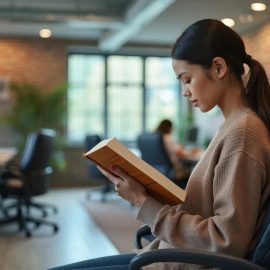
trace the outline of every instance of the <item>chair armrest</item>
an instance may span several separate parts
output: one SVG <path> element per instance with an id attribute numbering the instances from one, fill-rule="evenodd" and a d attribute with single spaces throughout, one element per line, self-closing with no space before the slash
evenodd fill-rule
<path id="1" fill-rule="evenodd" d="M 193 250 L 175 249 L 164 249 L 160 250 L 154 250 L 143 253 L 135 256 L 131 261 L 129 267 L 130 270 L 138 270 L 142 267 L 153 263 L 160 262 L 178 262 L 195 264 L 208 266 L 213 267 L 219 267 L 225 270 L 267 270 L 267 269 L 253 263 L 244 259 L 232 256 L 226 255 L 216 254 L 212 252 L 197 251 Z"/>
<path id="2" fill-rule="evenodd" d="M 144 225 L 142 226 L 137 230 L 134 241 L 135 243 L 135 247 L 139 249 L 141 249 L 143 248 L 142 243 L 142 238 L 145 237 L 150 241 L 154 239 L 154 236 L 152 235 L 150 227 L 148 225 Z"/>
<path id="3" fill-rule="evenodd" d="M 45 168 L 40 170 L 30 171 L 25 173 L 25 176 L 26 174 L 29 178 L 30 177 L 44 176 L 52 174 L 53 171 L 51 167 L 49 166 Z"/>

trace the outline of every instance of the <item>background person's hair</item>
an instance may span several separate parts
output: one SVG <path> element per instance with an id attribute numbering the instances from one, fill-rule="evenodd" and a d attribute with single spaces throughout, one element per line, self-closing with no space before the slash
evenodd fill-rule
<path id="1" fill-rule="evenodd" d="M 270 133 L 270 87 L 266 73 L 261 64 L 246 53 L 244 42 L 238 34 L 220 21 L 212 19 L 204 19 L 196 22 L 187 28 L 176 41 L 173 47 L 171 55 L 173 59 L 186 61 L 192 64 L 197 64 L 206 69 L 210 68 L 215 57 L 222 57 L 226 62 L 230 69 L 240 81 L 244 72 L 243 64 L 246 63 L 250 69 L 250 77 L 246 89 L 246 98 L 248 106 L 254 110 L 264 122 Z"/>
<path id="2" fill-rule="evenodd" d="M 163 120 L 162 120 L 159 124 L 156 129 L 156 133 L 157 132 L 163 135 L 166 134 L 170 133 L 172 130 L 172 122 L 170 120 L 166 119 L 165 119 Z"/>

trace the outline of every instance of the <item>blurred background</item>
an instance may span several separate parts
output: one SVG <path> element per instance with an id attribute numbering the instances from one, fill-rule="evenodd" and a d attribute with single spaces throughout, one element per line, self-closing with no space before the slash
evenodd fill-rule
<path id="1" fill-rule="evenodd" d="M 194 111 L 181 96 L 181 91 L 171 67 L 170 50 L 175 40 L 188 25 L 199 19 L 210 18 L 223 19 L 244 38 L 248 52 L 263 63 L 268 71 L 270 63 L 269 51 L 270 15 L 269 1 L 264 1 L 257 7 L 252 7 L 253 1 L 248 0 L 228 1 L 207 0 L 203 1 L 176 0 L 48 0 L 3 0 L 0 4 L 0 140 L 0 147 L 17 147 L 23 145 L 27 133 L 39 127 L 51 127 L 57 130 L 59 135 L 58 142 L 57 166 L 62 169 L 53 182 L 56 185 L 73 185 L 87 183 L 84 163 L 81 159 L 81 154 L 85 147 L 85 138 L 87 134 L 98 134 L 102 137 L 116 137 L 129 146 L 134 147 L 138 134 L 152 130 L 162 118 L 169 118 L 175 123 L 175 137 L 184 143 L 184 131 L 187 126 L 194 125 L 199 128 L 198 137 L 196 143 L 203 147 L 207 145 L 222 121 L 222 117 L 217 109 L 203 115 L 198 111 Z M 75 162 L 77 166 L 69 166 Z M 64 169 L 68 167 L 68 174 Z"/>

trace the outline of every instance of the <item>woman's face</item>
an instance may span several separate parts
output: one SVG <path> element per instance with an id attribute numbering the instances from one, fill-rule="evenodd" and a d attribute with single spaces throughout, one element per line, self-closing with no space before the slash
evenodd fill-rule
<path id="1" fill-rule="evenodd" d="M 173 59 L 172 62 L 173 68 L 178 80 L 182 83 L 182 95 L 189 98 L 190 101 L 194 107 L 198 107 L 202 112 L 206 112 L 210 110 L 217 105 L 221 106 L 225 91 L 218 77 L 218 70 L 213 66 L 208 70 L 203 69 L 200 65 L 190 64 L 186 61 Z"/>

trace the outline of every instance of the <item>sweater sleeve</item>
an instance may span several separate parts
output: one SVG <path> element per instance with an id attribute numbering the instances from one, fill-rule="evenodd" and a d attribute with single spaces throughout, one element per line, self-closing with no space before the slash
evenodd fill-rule
<path id="1" fill-rule="evenodd" d="M 193 248 L 228 254 L 232 254 L 238 256 L 244 256 L 250 246 L 254 233 L 258 217 L 262 186 L 262 179 L 264 179 L 264 168 L 258 162 L 242 152 L 238 152 L 228 157 L 220 162 L 215 169 L 212 193 L 208 195 L 213 197 L 212 215 L 207 217 L 200 215 L 190 214 L 185 210 L 185 206 L 173 207 L 166 205 L 162 205 L 152 199 L 148 199 L 138 212 L 137 218 L 150 226 L 154 235 L 159 239 L 175 247 Z"/>

